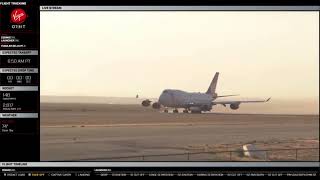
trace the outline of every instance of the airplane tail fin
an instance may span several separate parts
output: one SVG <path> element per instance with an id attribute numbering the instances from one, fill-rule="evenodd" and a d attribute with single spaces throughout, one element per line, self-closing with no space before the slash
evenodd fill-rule
<path id="1" fill-rule="evenodd" d="M 216 89 L 217 83 L 219 75 L 219 71 L 218 73 L 217 71 L 213 79 L 212 80 L 210 85 L 206 93 L 206 94 L 210 94 L 214 96 L 218 96 L 217 95 L 216 91 L 215 93 Z"/>

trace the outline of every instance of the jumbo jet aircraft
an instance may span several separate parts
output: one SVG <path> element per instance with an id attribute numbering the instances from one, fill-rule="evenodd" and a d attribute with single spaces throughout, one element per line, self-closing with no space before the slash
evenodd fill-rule
<path id="1" fill-rule="evenodd" d="M 186 92 L 181 90 L 169 89 L 165 89 L 161 94 L 157 102 L 152 103 L 152 108 L 157 109 L 164 107 L 164 112 L 169 113 L 168 108 L 174 108 L 173 113 L 179 113 L 178 108 L 184 108 L 183 113 L 199 113 L 212 110 L 212 106 L 220 104 L 224 106 L 229 105 L 232 110 L 238 109 L 241 103 L 254 103 L 267 102 L 271 99 L 261 100 L 245 100 L 247 101 L 239 100 L 217 100 L 221 97 L 238 96 L 236 95 L 226 95 L 220 96 L 216 93 L 216 89 L 219 73 L 218 71 L 214 77 L 208 89 L 205 93 L 200 93 Z M 146 107 L 150 106 L 152 101 L 151 102 L 149 99 L 142 101 L 142 106 Z"/>

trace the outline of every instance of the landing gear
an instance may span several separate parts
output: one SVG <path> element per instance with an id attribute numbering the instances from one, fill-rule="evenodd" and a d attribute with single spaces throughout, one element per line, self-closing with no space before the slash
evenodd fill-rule
<path id="1" fill-rule="evenodd" d="M 166 109 L 165 108 L 164 113 L 168 113 L 168 109 Z"/>
<path id="2" fill-rule="evenodd" d="M 179 113 L 179 112 L 176 108 L 175 110 L 174 108 L 173 113 Z"/>
<path id="3" fill-rule="evenodd" d="M 184 108 L 183 113 L 189 113 L 189 112 L 186 108 L 185 110 Z"/>

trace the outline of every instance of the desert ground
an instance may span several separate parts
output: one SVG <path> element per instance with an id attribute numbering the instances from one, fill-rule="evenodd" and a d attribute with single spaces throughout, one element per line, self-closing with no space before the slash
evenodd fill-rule
<path id="1" fill-rule="evenodd" d="M 182 114 L 164 113 L 138 105 L 96 104 L 62 103 L 41 103 L 41 161 L 48 161 L 156 161 L 234 161 L 249 161 L 253 160 L 272 161 L 289 161 L 293 160 L 306 161 L 319 161 L 319 115 L 248 114 L 211 113 L 195 114 Z M 253 144 L 260 150 L 269 150 L 263 152 L 265 158 L 257 159 L 246 157 L 241 153 L 243 144 Z M 315 148 L 313 149 L 302 149 L 304 148 Z M 284 149 L 277 151 L 273 149 Z"/>

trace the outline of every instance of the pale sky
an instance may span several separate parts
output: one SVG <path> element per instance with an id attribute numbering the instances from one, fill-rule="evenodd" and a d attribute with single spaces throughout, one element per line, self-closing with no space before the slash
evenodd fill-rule
<path id="1" fill-rule="evenodd" d="M 172 12 L 45 12 L 41 11 L 41 95 L 80 96 L 133 97 L 137 94 L 144 97 L 158 97 L 163 89 L 171 88 L 194 92 L 205 92 L 215 72 L 219 70 L 220 76 L 217 88 L 218 95 L 234 93 L 247 97 L 268 97 L 290 99 L 296 99 L 307 98 L 318 99 L 319 89 L 319 12 Z"/>

